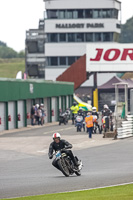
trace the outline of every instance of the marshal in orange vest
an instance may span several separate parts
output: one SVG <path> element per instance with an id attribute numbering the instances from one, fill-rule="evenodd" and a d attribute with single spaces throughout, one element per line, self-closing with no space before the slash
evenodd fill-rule
<path id="1" fill-rule="evenodd" d="M 88 128 L 93 127 L 93 116 L 92 115 L 88 115 L 85 119 L 87 129 Z"/>

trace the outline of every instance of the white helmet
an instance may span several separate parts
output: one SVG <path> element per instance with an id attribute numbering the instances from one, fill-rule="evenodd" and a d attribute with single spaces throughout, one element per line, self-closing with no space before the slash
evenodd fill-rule
<path id="1" fill-rule="evenodd" d="M 78 110 L 83 111 L 83 108 L 81 107 L 78 108 L 80 109 Z"/>
<path id="2" fill-rule="evenodd" d="M 104 109 L 108 109 L 108 105 L 106 104 L 102 107 L 104 107 Z"/>
<path id="3" fill-rule="evenodd" d="M 39 108 L 39 104 L 36 104 L 36 107 Z"/>
<path id="4" fill-rule="evenodd" d="M 96 111 L 97 110 L 96 107 L 92 107 L 92 111 Z"/>
<path id="5" fill-rule="evenodd" d="M 54 133 L 53 135 L 53 139 L 58 138 L 60 139 L 61 137 L 60 133 L 56 132 L 58 133 Z"/>

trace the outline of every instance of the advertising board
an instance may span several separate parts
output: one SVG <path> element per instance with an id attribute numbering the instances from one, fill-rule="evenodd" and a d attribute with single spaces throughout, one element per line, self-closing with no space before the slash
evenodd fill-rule
<path id="1" fill-rule="evenodd" d="M 122 43 L 123 44 L 117 43 L 89 43 L 91 44 L 87 44 L 86 61 L 86 71 L 91 72 L 132 72 L 133 70 L 133 43 L 128 44 Z"/>

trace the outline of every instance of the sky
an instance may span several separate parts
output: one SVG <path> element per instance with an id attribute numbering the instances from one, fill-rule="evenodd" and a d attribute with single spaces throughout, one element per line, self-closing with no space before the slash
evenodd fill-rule
<path id="1" fill-rule="evenodd" d="M 44 15 L 44 13 L 45 5 L 43 0 L 0 0 L 0 41 L 5 42 L 8 46 L 12 48 L 18 52 L 25 49 L 25 37 L 26 30 L 37 28 L 38 28 L 38 25 L 39 19 L 43 19 Z M 123 25 L 126 21 L 126 20 L 133 16 L 133 0 L 118 0 L 123 3 L 122 4 L 122 13 L 121 15 L 122 23 Z"/>

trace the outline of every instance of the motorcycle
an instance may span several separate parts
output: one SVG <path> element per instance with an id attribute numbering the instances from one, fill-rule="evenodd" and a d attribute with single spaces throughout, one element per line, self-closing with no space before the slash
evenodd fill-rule
<path id="1" fill-rule="evenodd" d="M 111 117 L 107 116 L 104 116 L 102 120 L 103 125 L 103 129 L 105 133 L 106 132 L 110 130 L 111 131 L 113 131 L 113 126 L 112 115 Z"/>
<path id="2" fill-rule="evenodd" d="M 98 120 L 96 115 L 93 115 L 93 133 L 96 134 L 97 133 L 101 133 L 101 132 L 100 128 L 98 124 Z"/>
<path id="3" fill-rule="evenodd" d="M 59 150 L 60 151 L 55 152 L 55 156 L 56 158 L 57 164 L 61 172 L 67 177 L 68 177 L 73 174 L 75 173 L 78 176 L 82 175 L 81 174 L 81 170 L 83 165 L 81 160 L 77 160 L 79 159 L 75 156 L 75 158 L 77 161 L 79 165 L 78 166 L 76 170 L 75 167 L 70 157 L 65 153 L 63 153 Z"/>
<path id="4" fill-rule="evenodd" d="M 68 122 L 69 118 L 69 113 L 65 111 L 66 112 L 60 112 L 59 117 L 59 125 L 61 125 L 61 123 L 64 123 L 65 126 Z"/>
<path id="5" fill-rule="evenodd" d="M 81 132 L 82 129 L 82 127 L 85 132 L 85 123 L 83 117 L 84 116 L 78 115 L 77 114 L 75 121 L 75 125 L 77 128 L 77 132 Z"/>

